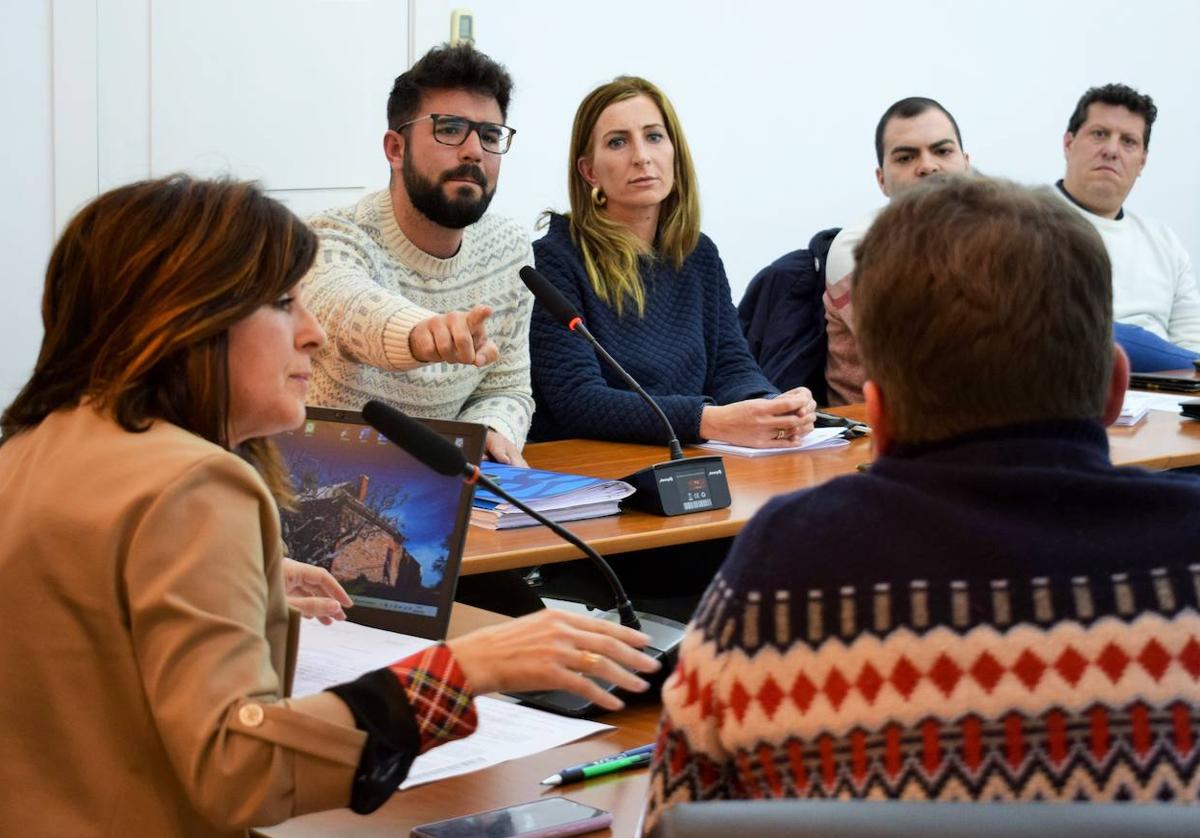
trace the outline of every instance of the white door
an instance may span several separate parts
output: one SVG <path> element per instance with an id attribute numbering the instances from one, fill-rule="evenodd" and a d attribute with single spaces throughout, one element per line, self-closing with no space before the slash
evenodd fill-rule
<path id="1" fill-rule="evenodd" d="M 70 102 L 55 95 L 56 159 L 56 218 L 59 228 L 77 207 L 98 192 L 132 180 L 183 171 L 198 175 L 258 179 L 271 194 L 302 214 L 348 203 L 386 184 L 388 172 L 381 145 L 386 125 L 386 103 L 393 79 L 408 67 L 408 3 L 388 0 L 59 0 L 55 5 L 55 78 L 74 94 Z M 94 136 L 94 160 L 77 154 L 82 139 L 84 146 Z"/>

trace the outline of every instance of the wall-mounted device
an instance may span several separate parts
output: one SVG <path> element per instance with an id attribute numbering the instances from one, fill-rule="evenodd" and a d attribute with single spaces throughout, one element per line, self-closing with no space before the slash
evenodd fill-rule
<path id="1" fill-rule="evenodd" d="M 456 9 L 451 12 L 451 29 L 449 43 L 453 46 L 463 43 L 473 46 L 475 41 L 474 15 L 470 10 L 462 9 Z"/>

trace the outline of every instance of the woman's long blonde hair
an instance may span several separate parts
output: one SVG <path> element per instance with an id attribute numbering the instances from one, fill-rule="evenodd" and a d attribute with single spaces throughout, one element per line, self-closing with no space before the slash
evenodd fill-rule
<path id="1" fill-rule="evenodd" d="M 568 217 L 572 239 L 581 251 L 584 265 L 593 288 L 598 297 L 621 314 L 626 298 L 634 303 L 640 316 L 644 313 L 645 291 L 638 269 L 638 259 L 649 254 L 666 260 L 678 270 L 697 245 L 700 233 L 700 212 L 695 172 L 690 152 L 675 110 L 663 92 L 650 82 L 636 76 L 620 76 L 590 92 L 577 109 L 573 125 L 568 166 L 569 196 L 571 211 Z M 674 187 L 662 204 L 653 248 L 648 246 L 624 225 L 611 219 L 592 201 L 592 188 L 579 171 L 578 159 L 590 158 L 593 131 L 602 112 L 612 104 L 643 95 L 651 99 L 661 112 L 667 134 L 674 148 Z"/>

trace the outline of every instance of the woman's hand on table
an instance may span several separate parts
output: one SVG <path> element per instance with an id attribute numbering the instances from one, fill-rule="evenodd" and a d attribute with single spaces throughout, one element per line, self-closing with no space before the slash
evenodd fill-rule
<path id="1" fill-rule="evenodd" d="M 646 634 L 617 624 L 556 609 L 547 609 L 498 625 L 478 630 L 447 642 L 473 691 L 478 694 L 502 690 L 528 690 L 561 689 L 577 694 L 606 709 L 617 710 L 625 706 L 619 698 L 603 690 L 587 676 L 594 676 L 633 692 L 645 691 L 649 685 L 634 672 L 652 673 L 660 668 L 659 662 L 638 650 L 650 641 Z"/>
<path id="2" fill-rule="evenodd" d="M 771 399 L 752 399 L 725 405 L 711 405 L 704 407 L 701 415 L 700 436 L 705 439 L 717 440 L 743 446 L 761 448 L 786 447 L 794 445 L 813 429 L 816 416 L 816 404 L 808 388 L 798 387 Z"/>

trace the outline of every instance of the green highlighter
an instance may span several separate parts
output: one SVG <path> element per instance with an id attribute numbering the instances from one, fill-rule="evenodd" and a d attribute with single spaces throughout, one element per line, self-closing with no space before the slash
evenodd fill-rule
<path id="1" fill-rule="evenodd" d="M 652 759 L 654 746 L 650 744 L 587 763 L 568 767 L 540 782 L 544 785 L 559 785 L 577 782 L 622 771 L 634 769 L 648 765 Z"/>

